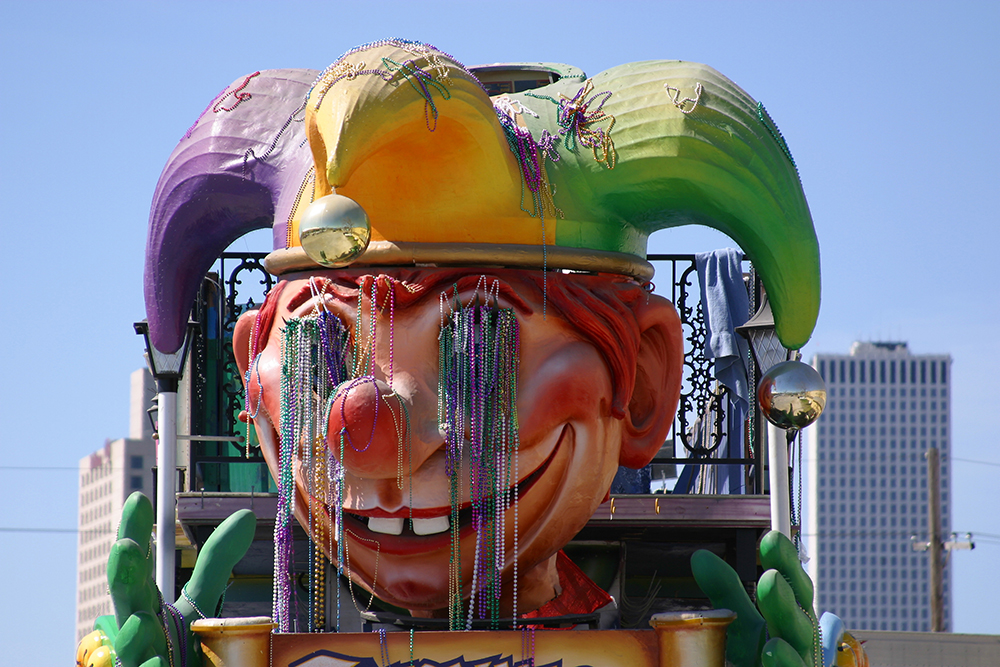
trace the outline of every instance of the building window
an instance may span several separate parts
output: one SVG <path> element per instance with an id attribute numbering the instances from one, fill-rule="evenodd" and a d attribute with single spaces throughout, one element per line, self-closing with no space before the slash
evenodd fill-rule
<path id="1" fill-rule="evenodd" d="M 130 490 L 134 491 L 138 490 L 142 490 L 143 486 L 143 481 L 141 476 L 133 475 L 130 478 Z"/>
<path id="2" fill-rule="evenodd" d="M 143 457 L 140 455 L 134 455 L 130 457 L 130 468 L 134 470 L 142 469 L 143 465 Z"/>

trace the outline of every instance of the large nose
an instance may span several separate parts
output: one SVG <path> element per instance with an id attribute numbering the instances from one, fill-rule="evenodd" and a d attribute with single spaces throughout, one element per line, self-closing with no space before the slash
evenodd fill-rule
<path id="1" fill-rule="evenodd" d="M 337 390 L 329 413 L 327 445 L 349 472 L 357 476 L 371 479 L 392 478 L 397 476 L 399 468 L 399 457 L 406 447 L 409 425 L 403 400 L 385 382 L 370 376 L 363 376 L 344 383 Z"/>

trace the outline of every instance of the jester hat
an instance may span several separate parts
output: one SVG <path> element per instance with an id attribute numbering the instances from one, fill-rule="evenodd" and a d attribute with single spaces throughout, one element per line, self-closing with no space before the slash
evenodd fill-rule
<path id="1" fill-rule="evenodd" d="M 153 345 L 163 353 L 180 349 L 187 317 L 201 279 L 225 247 L 247 232 L 271 226 L 275 245 L 265 264 L 276 275 L 320 267 L 300 243 L 299 224 L 312 203 L 329 195 L 348 198 L 368 215 L 371 239 L 350 266 L 501 266 L 618 274 L 648 281 L 654 271 L 645 259 L 648 236 L 657 229 L 699 223 L 725 232 L 743 248 L 763 279 L 774 312 L 778 336 L 786 347 L 799 348 L 809 340 L 818 314 L 820 286 L 818 246 L 806 200 L 789 149 L 765 110 L 734 83 L 708 66 L 678 61 L 645 61 L 616 67 L 589 78 L 573 66 L 548 64 L 498 65 L 467 69 L 452 57 L 426 44 L 388 39 L 351 50 L 321 73 L 313 70 L 259 71 L 236 81 L 211 102 L 172 153 L 158 183 L 151 208 L 145 270 L 146 308 Z M 527 78 L 537 87 L 515 92 Z"/>

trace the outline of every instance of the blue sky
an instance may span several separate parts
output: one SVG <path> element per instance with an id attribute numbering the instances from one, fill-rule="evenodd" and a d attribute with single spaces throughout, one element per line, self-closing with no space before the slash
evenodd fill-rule
<path id="1" fill-rule="evenodd" d="M 700 61 L 717 68 L 766 105 L 794 153 L 819 235 L 823 265 L 823 302 L 817 330 L 804 353 L 846 351 L 854 339 L 906 340 L 915 353 L 950 353 L 953 357 L 954 457 L 1000 464 L 996 428 L 1000 302 L 992 275 L 1000 240 L 994 202 L 998 186 L 1000 44 L 995 35 L 1000 3 L 848 2 L 579 2 L 432 3 L 190 2 L 0 2 L 0 117 L 3 130 L 0 191 L 5 289 L 0 290 L 0 365 L 6 378 L 0 385 L 0 586 L 7 603 L 0 615 L 35 665 L 64 665 L 73 654 L 76 535 L 70 532 L 24 532 L 12 528 L 71 530 L 76 526 L 76 462 L 106 440 L 127 434 L 128 374 L 141 365 L 142 344 L 130 325 L 144 316 L 141 277 L 148 206 L 160 171 L 178 139 L 220 89 L 254 70 L 287 67 L 323 68 L 351 46 L 394 35 L 431 42 L 469 65 L 512 60 L 565 61 L 593 74 L 625 62 L 661 58 Z M 992 602 L 1000 597 L 1000 516 L 997 512 L 999 467 L 955 460 L 953 528 L 980 534 L 976 550 L 955 555 L 954 627 L 959 632 L 1000 633 Z M 650 243 L 651 252 L 694 252 L 732 244 L 718 233 L 688 229 L 660 232 Z"/>

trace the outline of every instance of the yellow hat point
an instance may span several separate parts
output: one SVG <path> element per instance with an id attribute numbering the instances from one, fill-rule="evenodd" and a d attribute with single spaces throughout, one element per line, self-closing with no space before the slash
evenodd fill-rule
<path id="1" fill-rule="evenodd" d="M 486 91 L 466 68 L 449 56 L 425 45 L 392 40 L 363 48 L 342 57 L 319 77 L 306 100 L 305 129 L 315 166 L 315 191 L 317 198 L 335 191 L 358 201 L 370 215 L 373 241 L 440 243 L 542 243 L 538 223 L 521 209 L 522 175 Z"/>

